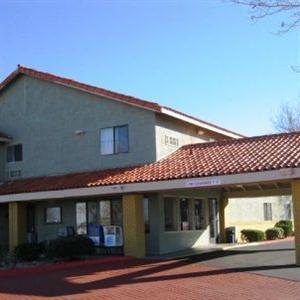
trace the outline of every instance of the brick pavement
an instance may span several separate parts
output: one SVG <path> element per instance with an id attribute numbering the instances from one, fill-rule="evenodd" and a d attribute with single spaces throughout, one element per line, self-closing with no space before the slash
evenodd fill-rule
<path id="1" fill-rule="evenodd" d="M 7 276 L 0 274 L 0 299 L 55 299 L 99 299 L 103 300 L 110 299 L 118 300 L 137 299 L 163 299 L 172 300 L 178 299 L 205 300 L 248 299 L 254 300 L 269 299 L 275 300 L 280 299 L 288 300 L 293 299 L 300 299 L 300 282 L 290 281 L 231 270 L 215 269 L 201 264 L 191 263 L 184 261 L 169 261 L 147 260 L 128 259 L 126 260 L 112 261 L 98 260 L 93 263 L 82 264 L 63 268 L 38 269 L 32 272 L 11 274 Z"/>

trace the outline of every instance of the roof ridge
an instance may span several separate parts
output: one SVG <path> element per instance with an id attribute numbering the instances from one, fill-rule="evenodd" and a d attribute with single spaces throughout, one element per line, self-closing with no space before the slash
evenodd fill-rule
<path id="1" fill-rule="evenodd" d="M 28 72 L 33 72 L 41 74 L 47 76 L 54 77 L 61 80 L 65 81 L 69 81 L 76 84 L 85 85 L 83 86 L 94 88 L 98 90 L 102 90 L 103 92 L 107 92 L 113 94 L 134 99 L 140 101 L 160 106 L 158 103 L 150 100 L 146 100 L 133 96 L 118 92 L 113 91 L 109 89 L 100 87 L 96 85 L 89 84 L 67 77 L 65 77 L 48 72 L 41 71 L 36 69 L 27 67 L 19 64 L 18 67 L 17 71 L 20 73 L 29 75 Z"/>
<path id="2" fill-rule="evenodd" d="M 271 134 L 259 135 L 255 136 L 247 137 L 236 139 L 225 140 L 225 139 L 217 141 L 207 142 L 201 143 L 196 143 L 184 145 L 179 148 L 186 149 L 184 148 L 189 149 L 195 147 L 200 147 L 198 146 L 207 147 L 214 146 L 218 145 L 235 144 L 243 143 L 247 141 L 256 140 L 260 140 L 268 138 L 275 138 L 280 136 L 299 135 L 300 135 L 300 131 L 294 131 L 292 132 L 277 133 Z"/>

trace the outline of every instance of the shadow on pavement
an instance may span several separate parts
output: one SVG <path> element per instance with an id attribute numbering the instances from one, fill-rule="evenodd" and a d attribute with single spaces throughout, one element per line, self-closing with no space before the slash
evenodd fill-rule
<path id="1" fill-rule="evenodd" d="M 32 273 L 25 275 L 21 275 L 1 278 L 0 283 L 0 293 L 19 295 L 29 295 L 49 297 L 56 297 L 68 295 L 73 295 L 86 293 L 92 290 L 104 289 L 140 283 L 145 283 L 166 281 L 198 277 L 224 275 L 232 273 L 282 269 L 289 268 L 297 268 L 295 264 L 287 265 L 273 265 L 249 267 L 239 267 L 215 269 L 206 269 L 195 272 L 183 272 L 180 268 L 194 263 L 216 258 L 244 253 L 272 252 L 276 250 L 246 250 L 241 251 L 235 250 L 233 251 L 218 251 L 191 256 L 175 260 L 164 261 L 140 259 L 111 263 L 99 263 L 74 269 L 56 270 Z M 288 251 L 293 249 L 282 249 L 277 251 Z"/>

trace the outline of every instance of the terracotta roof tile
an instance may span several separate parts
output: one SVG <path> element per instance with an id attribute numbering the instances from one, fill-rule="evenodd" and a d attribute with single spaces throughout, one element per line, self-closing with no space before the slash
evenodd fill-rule
<path id="1" fill-rule="evenodd" d="M 208 125 L 212 126 L 213 128 L 220 129 L 226 133 L 236 135 L 236 137 L 244 137 L 239 134 L 216 125 L 212 124 L 189 115 L 183 113 L 178 111 L 171 108 L 162 106 L 157 103 L 150 101 L 143 100 L 139 98 L 134 97 L 102 88 L 90 85 L 83 83 L 67 78 L 40 71 L 22 66 L 19 65 L 17 70 L 11 73 L 0 85 L 0 91 L 12 82 L 18 75 L 23 74 L 36 78 L 45 80 L 57 83 L 68 86 L 88 92 L 96 94 L 110 98 L 133 105 L 134 105 L 160 113 L 162 113 L 162 109 L 165 108 L 179 114 L 201 122 Z"/>
<path id="2" fill-rule="evenodd" d="M 78 188 L 132 183 L 158 181 L 186 178 L 214 176 L 273 170 L 288 168 L 296 168 L 300 167 L 300 132 L 281 134 L 240 139 L 189 145 L 183 146 L 175 152 L 164 159 L 155 163 L 118 169 L 105 170 L 39 178 L 32 178 L 3 183 L 0 187 L 0 195 L 9 194 Z"/>

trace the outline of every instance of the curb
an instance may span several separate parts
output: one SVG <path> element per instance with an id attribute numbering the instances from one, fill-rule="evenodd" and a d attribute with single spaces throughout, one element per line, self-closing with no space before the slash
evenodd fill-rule
<path id="1" fill-rule="evenodd" d="M 231 246 L 227 246 L 221 249 L 224 250 L 228 250 L 236 248 L 240 248 L 247 247 L 263 245 L 271 244 L 275 244 L 283 242 L 293 241 L 294 239 L 294 237 L 288 237 L 288 238 L 277 240 L 272 240 L 257 242 L 248 243 L 240 244 L 236 244 Z"/>
<path id="2" fill-rule="evenodd" d="M 127 256 L 116 256 L 112 257 L 105 257 L 93 259 L 78 261 L 64 262 L 45 265 L 35 266 L 24 268 L 9 269 L 5 270 L 0 270 L 0 277 L 7 276 L 11 276 L 23 274 L 28 274 L 43 271 L 53 271 L 65 269 L 65 270 L 74 268 L 87 266 L 94 265 L 101 265 L 111 263 L 119 262 L 128 261 L 133 259 L 133 257 Z"/>

